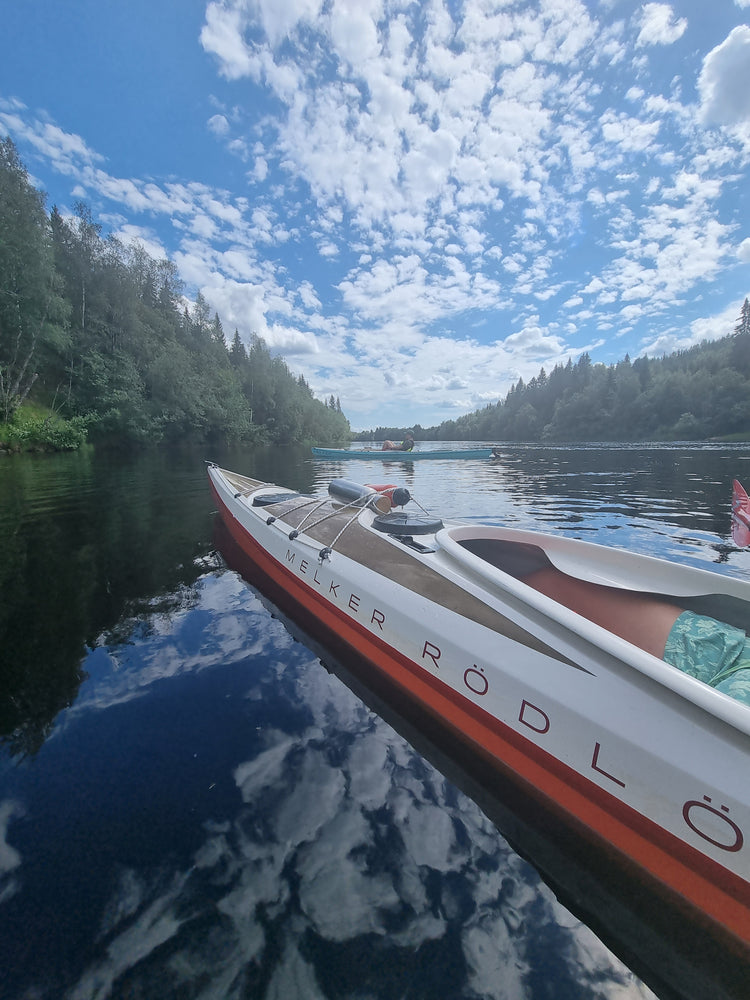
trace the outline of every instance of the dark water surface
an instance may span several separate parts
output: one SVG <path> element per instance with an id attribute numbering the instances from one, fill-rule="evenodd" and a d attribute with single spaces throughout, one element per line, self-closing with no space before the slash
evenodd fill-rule
<path id="1" fill-rule="evenodd" d="M 219 555 L 203 459 L 300 490 L 322 490 L 333 476 L 406 485 L 431 513 L 570 534 L 748 578 L 750 552 L 735 549 L 728 530 L 731 479 L 750 481 L 750 450 L 742 447 L 623 447 L 507 448 L 500 462 L 324 463 L 299 450 L 225 454 L 184 451 L 125 457 L 94 453 L 0 458 L 0 997 L 10 1000 L 136 998 L 244 998 L 380 1000 L 528 1000 L 691 996 L 665 951 L 653 952 L 636 925 L 618 934 L 613 914 L 630 901 L 605 895 L 605 915 L 590 912 L 597 892 L 590 881 L 571 882 L 561 902 L 524 855 L 533 855 L 536 840 L 507 813 L 510 802 L 476 804 L 470 780 L 410 720 L 371 710 L 347 685 L 347 668 L 309 642 L 298 642 L 280 617 Z"/>

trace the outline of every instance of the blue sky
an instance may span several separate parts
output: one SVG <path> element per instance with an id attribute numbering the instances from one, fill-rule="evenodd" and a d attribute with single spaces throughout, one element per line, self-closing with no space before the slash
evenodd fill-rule
<path id="1" fill-rule="evenodd" d="M 322 399 L 336 394 L 355 430 L 382 425 L 433 425 L 498 400 L 517 381 L 588 351 L 595 363 L 670 351 L 732 332 L 750 284 L 750 0 L 676 0 L 670 4 L 629 0 L 168 0 L 25 0 L 5 6 L 0 71 L 0 135 L 11 135 L 35 184 L 64 212 L 83 199 L 108 231 L 176 262 L 190 297 L 200 290 L 221 317 L 227 336 L 259 334 Z"/>

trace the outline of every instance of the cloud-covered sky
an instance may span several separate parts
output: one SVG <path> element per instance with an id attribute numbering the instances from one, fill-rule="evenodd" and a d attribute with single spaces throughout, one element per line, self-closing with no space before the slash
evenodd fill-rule
<path id="1" fill-rule="evenodd" d="M 190 296 L 200 290 L 221 317 L 227 336 L 260 334 L 323 399 L 335 394 L 355 429 L 386 425 L 435 424 L 498 400 L 516 380 L 589 352 L 595 363 L 670 351 L 732 332 L 750 283 L 750 0 L 675 0 L 671 3 L 598 0 L 134 0 L 124 5 L 96 0 L 25 0 L 5 10 L 0 78 L 0 135 L 11 135 L 33 180 L 62 211 L 83 199 L 108 230 L 176 262 Z"/>

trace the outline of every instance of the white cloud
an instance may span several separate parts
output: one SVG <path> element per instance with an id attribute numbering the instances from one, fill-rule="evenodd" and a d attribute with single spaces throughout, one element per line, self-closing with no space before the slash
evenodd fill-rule
<path id="1" fill-rule="evenodd" d="M 536 365 L 548 358 L 562 356 L 565 346 L 559 337 L 550 335 L 543 328 L 532 321 L 518 333 L 512 334 L 504 340 L 503 345 L 506 350 L 510 350 L 516 354 L 533 358 Z"/>
<path id="2" fill-rule="evenodd" d="M 637 40 L 639 46 L 660 44 L 667 45 L 672 44 L 682 37 L 688 26 L 687 18 L 674 19 L 674 12 L 671 5 L 662 3 L 648 3 L 643 6 L 639 19 L 640 30 Z"/>
<path id="3" fill-rule="evenodd" d="M 322 0 L 258 0 L 254 3 L 247 1 L 242 5 L 250 9 L 256 6 L 265 32 L 272 46 L 276 47 L 284 38 L 289 36 L 300 23 L 310 23 L 319 15 L 322 5 Z"/>
<path id="4" fill-rule="evenodd" d="M 214 114 L 208 121 L 208 127 L 213 133 L 219 136 L 225 136 L 229 133 L 230 127 L 228 120 L 223 114 Z"/>
<path id="5" fill-rule="evenodd" d="M 230 6 L 218 0 L 208 4 L 205 15 L 206 21 L 201 31 L 200 40 L 203 48 L 218 59 L 220 73 L 229 80 L 235 80 L 252 74 L 254 70 L 257 76 L 257 66 L 253 59 L 252 52 L 243 39 L 243 30 L 246 22 L 240 7 L 235 5 Z"/>
<path id="6" fill-rule="evenodd" d="M 617 145 L 624 152 L 643 152 L 651 147 L 659 131 L 660 121 L 642 121 L 631 116 L 609 111 L 602 116 L 601 124 L 602 134 L 607 142 Z"/>
<path id="7" fill-rule="evenodd" d="M 317 354 L 318 350 L 315 335 L 309 332 L 291 329 L 275 323 L 273 326 L 267 327 L 264 336 L 269 346 L 282 355 L 294 356 Z"/>
<path id="8" fill-rule="evenodd" d="M 742 262 L 750 262 L 750 236 L 742 241 L 738 248 L 737 255 Z"/>
<path id="9" fill-rule="evenodd" d="M 114 235 L 127 245 L 134 244 L 140 245 L 152 259 L 158 261 L 168 258 L 168 253 L 157 235 L 147 228 L 129 223 L 124 223 L 113 228 Z"/>
<path id="10" fill-rule="evenodd" d="M 709 315 L 693 321 L 689 327 L 689 332 L 686 336 L 682 329 L 666 331 L 642 346 L 641 353 L 655 357 L 681 350 L 685 350 L 702 342 L 720 339 L 732 333 L 738 321 L 742 306 L 742 300 L 732 303 L 719 313 Z"/>
<path id="11" fill-rule="evenodd" d="M 251 175 L 255 180 L 262 183 L 268 177 L 269 171 L 269 165 L 267 160 L 263 157 L 257 157 L 252 170 Z"/>
<path id="12" fill-rule="evenodd" d="M 4 102 L 0 102 L 0 125 L 4 131 L 29 144 L 36 152 L 47 160 L 61 173 L 68 176 L 75 174 L 83 169 L 93 169 L 94 164 L 103 162 L 104 157 L 92 150 L 80 136 L 65 131 L 53 123 L 38 119 L 29 121 L 27 108 L 20 101 Z"/>
<path id="13" fill-rule="evenodd" d="M 563 308 L 568 308 L 566 309 L 574 308 L 582 304 L 584 300 L 580 295 L 577 295 L 572 297 L 563 303 Z"/>
<path id="14" fill-rule="evenodd" d="M 743 25 L 734 28 L 725 40 L 705 57 L 698 84 L 701 101 L 701 116 L 704 122 L 711 124 L 733 125 L 750 122 L 750 26 Z"/>

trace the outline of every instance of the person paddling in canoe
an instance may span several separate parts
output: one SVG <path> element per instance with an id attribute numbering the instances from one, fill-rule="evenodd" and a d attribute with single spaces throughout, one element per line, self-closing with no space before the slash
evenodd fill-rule
<path id="1" fill-rule="evenodd" d="M 401 444 L 394 443 L 393 441 L 387 440 L 383 442 L 382 450 L 387 451 L 396 451 L 394 450 L 409 452 L 414 448 L 414 438 L 411 432 L 407 432 L 403 441 Z"/>
<path id="2" fill-rule="evenodd" d="M 691 612 L 671 602 L 652 596 L 593 583 L 570 576 L 552 566 L 524 575 L 523 582 L 568 608 L 693 677 L 750 706 L 750 640 L 743 630 L 712 618 Z"/>

